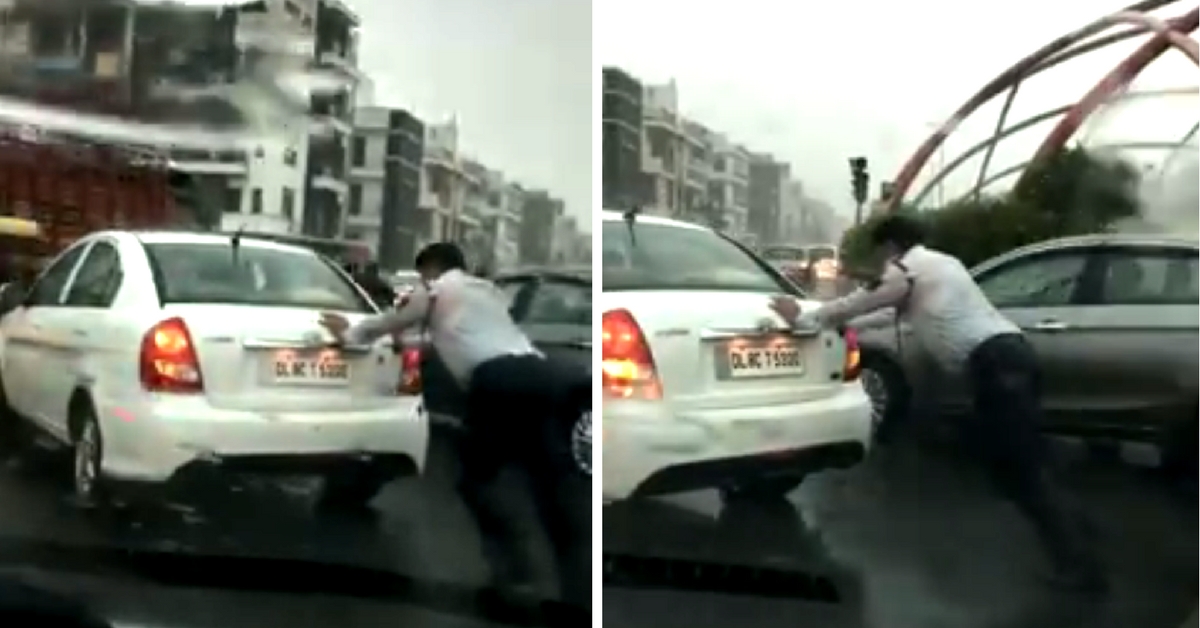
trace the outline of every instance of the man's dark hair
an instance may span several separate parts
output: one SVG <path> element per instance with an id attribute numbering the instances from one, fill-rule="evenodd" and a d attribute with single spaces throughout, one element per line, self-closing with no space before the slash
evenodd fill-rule
<path id="1" fill-rule="evenodd" d="M 465 257 L 460 247 L 452 242 L 434 242 L 425 247 L 417 254 L 414 266 L 418 269 L 430 267 L 434 267 L 443 272 L 454 270 L 465 270 L 466 266 Z"/>
<path id="2" fill-rule="evenodd" d="M 919 220 L 911 216 L 898 214 L 884 217 L 871 229 L 870 238 L 873 245 L 878 246 L 885 244 L 891 244 L 905 250 L 924 242 L 924 226 Z"/>

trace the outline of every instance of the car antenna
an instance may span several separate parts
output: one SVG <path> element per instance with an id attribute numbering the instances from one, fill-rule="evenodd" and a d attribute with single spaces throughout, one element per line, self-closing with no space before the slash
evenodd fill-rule
<path id="1" fill-rule="evenodd" d="M 231 253 L 234 267 L 238 266 L 239 257 L 241 242 L 245 229 L 245 225 L 243 224 L 238 227 L 232 235 L 230 239 Z"/>
<path id="2" fill-rule="evenodd" d="M 627 229 L 632 245 L 636 246 L 636 237 L 634 229 L 637 219 L 642 210 L 640 206 L 634 205 L 625 211 L 622 216 L 627 228 Z"/>

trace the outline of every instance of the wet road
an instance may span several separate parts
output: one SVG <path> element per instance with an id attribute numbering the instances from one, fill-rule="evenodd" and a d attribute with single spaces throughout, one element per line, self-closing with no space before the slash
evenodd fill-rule
<path id="1" fill-rule="evenodd" d="M 281 482 L 249 479 L 196 492 L 184 502 L 104 522 L 79 510 L 66 496 L 61 460 L 47 453 L 6 459 L 0 470 L 0 537 L 7 539 L 24 537 L 53 540 L 63 544 L 117 545 L 134 549 L 173 550 L 211 554 L 261 556 L 355 564 L 386 569 L 423 580 L 446 582 L 468 587 L 483 586 L 486 577 L 477 532 L 463 505 L 452 491 L 455 467 L 443 440 L 436 437 L 425 478 L 400 480 L 387 487 L 374 504 L 378 515 L 373 521 L 359 519 L 333 520 L 314 516 L 310 507 L 315 483 L 300 479 Z M 510 507 L 522 509 L 520 520 L 527 523 L 525 534 L 541 554 L 540 567 L 550 597 L 551 566 L 544 540 L 532 527 L 532 507 L 515 498 L 521 488 L 512 477 L 504 488 Z M 572 507 L 578 520 L 590 522 L 590 500 L 584 492 Z M 590 556 L 590 528 L 580 534 L 581 551 Z"/>
<path id="2" fill-rule="evenodd" d="M 1076 443 L 1060 442 L 1064 479 L 1100 519 L 1103 552 L 1111 569 L 1113 588 L 1107 599 L 1096 600 L 1050 592 L 1037 578 L 1045 571 L 1031 532 L 1011 507 L 986 493 L 982 479 L 969 465 L 944 451 L 925 453 L 910 445 L 881 452 L 860 468 L 816 475 L 784 502 L 722 510 L 714 492 L 698 492 L 639 505 L 611 506 L 604 511 L 604 551 L 770 566 L 829 575 L 846 599 L 841 605 L 716 594 L 604 588 L 603 617 L 606 625 L 664 628 L 746 627 L 898 628 L 1179 627 L 1197 605 L 1197 506 L 1194 487 L 1169 486 L 1160 476 L 1127 462 L 1096 460 Z"/>

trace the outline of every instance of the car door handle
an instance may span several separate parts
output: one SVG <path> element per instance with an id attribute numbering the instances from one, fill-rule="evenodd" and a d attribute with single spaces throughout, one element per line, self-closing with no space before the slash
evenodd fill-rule
<path id="1" fill-rule="evenodd" d="M 1034 331 L 1054 332 L 1065 331 L 1070 327 L 1065 323 L 1057 320 L 1045 320 L 1037 323 L 1033 326 Z"/>
<path id="2" fill-rule="evenodd" d="M 72 334 L 77 337 L 88 337 L 88 331 L 81 329 L 72 329 Z"/>

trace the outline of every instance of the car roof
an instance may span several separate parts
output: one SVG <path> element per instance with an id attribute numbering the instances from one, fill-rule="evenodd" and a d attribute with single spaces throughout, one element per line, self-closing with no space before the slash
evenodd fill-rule
<path id="1" fill-rule="evenodd" d="M 710 228 L 697 224 L 669 218 L 642 213 L 638 213 L 636 219 L 637 223 L 642 223 L 660 225 L 704 231 L 713 231 Z M 605 222 L 615 222 L 624 220 L 624 212 L 606 209 L 602 211 L 602 220 Z"/>
<path id="2" fill-rule="evenodd" d="M 1013 259 L 1037 253 L 1064 249 L 1097 246 L 1159 246 L 1185 248 L 1196 248 L 1200 243 L 1199 238 L 1167 234 L 1141 233 L 1100 233 L 1056 238 L 1027 245 L 999 255 L 980 263 L 973 268 L 971 272 L 982 272 Z"/>
<path id="3" fill-rule="evenodd" d="M 89 234 L 89 236 L 131 236 L 143 244 L 197 244 L 228 245 L 233 234 L 205 232 L 171 231 L 162 230 L 160 231 L 106 231 Z M 250 247 L 313 255 L 318 255 L 309 248 L 301 245 L 287 244 L 267 239 L 259 238 L 249 235 L 242 235 L 240 241 L 241 247 Z"/>
<path id="4" fill-rule="evenodd" d="M 559 279 L 579 283 L 592 283 L 591 267 L 569 267 L 532 267 L 497 273 L 494 278 L 496 281 L 527 278 Z"/>

